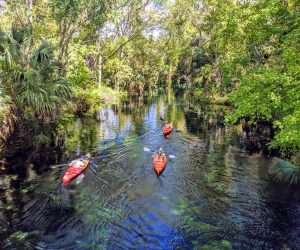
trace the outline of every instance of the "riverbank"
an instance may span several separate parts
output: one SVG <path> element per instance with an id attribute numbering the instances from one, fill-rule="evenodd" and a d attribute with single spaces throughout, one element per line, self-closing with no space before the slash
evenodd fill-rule
<path id="1" fill-rule="evenodd" d="M 0 165 L 3 169 L 7 161 L 11 161 L 14 156 L 22 153 L 28 157 L 33 154 L 35 156 L 37 152 L 48 151 L 50 152 L 59 150 L 60 148 L 64 146 L 64 133 L 66 133 L 66 129 L 76 116 L 92 116 L 98 110 L 117 103 L 127 95 L 123 92 L 118 92 L 108 87 L 103 86 L 99 89 L 89 89 L 82 91 L 74 90 L 74 97 L 72 102 L 68 102 L 60 107 L 54 119 L 41 120 L 36 128 L 34 127 L 35 121 L 26 116 L 15 117 L 16 119 L 14 123 L 9 120 L 9 117 L 4 116 L 2 117 L 1 130 L 2 131 L 0 144 L 1 144 Z M 51 156 L 47 159 L 52 162 Z"/>
<path id="2" fill-rule="evenodd" d="M 75 100 L 74 107 L 75 105 L 73 112 L 78 115 L 86 115 L 94 113 L 95 111 L 107 106 L 118 103 L 121 99 L 126 97 L 127 93 L 123 91 L 122 92 L 118 91 L 106 86 L 101 86 L 100 88 L 96 88 L 94 87 L 87 89 L 84 90 L 75 88 L 74 90 L 75 94 Z"/>
<path id="3" fill-rule="evenodd" d="M 289 139 L 289 135 L 285 135 L 286 128 L 282 125 L 285 123 L 274 122 L 272 118 L 267 118 L 266 116 L 252 115 L 247 115 L 240 112 L 246 108 L 237 103 L 241 102 L 241 100 L 236 100 L 235 93 L 233 92 L 223 96 L 216 93 L 209 93 L 204 95 L 202 91 L 195 90 L 191 96 L 197 102 L 206 105 L 222 105 L 231 107 L 225 115 L 225 124 L 230 125 L 240 125 L 243 132 L 241 142 L 251 152 L 259 152 L 261 151 L 265 154 L 280 157 L 292 162 L 292 163 L 300 167 L 300 161 L 299 154 L 293 143 L 286 143 Z M 291 127 L 290 130 L 291 134 L 294 134 L 296 138 L 290 141 L 296 141 L 297 139 L 297 131 L 295 131 L 295 127 Z M 287 145 L 280 143 L 280 140 L 284 141 Z"/>
<path id="4" fill-rule="evenodd" d="M 167 96 L 163 96 L 142 102 L 130 103 L 129 99 L 102 110 L 104 119 L 101 121 L 91 116 L 76 117 L 67 129 L 65 147 L 61 152 L 53 152 L 54 164 L 63 164 L 71 160 L 76 153 L 84 154 L 94 152 L 94 163 L 89 166 L 80 180 L 75 180 L 67 187 L 61 187 L 62 177 L 68 167 L 40 169 L 45 163 L 43 159 L 52 152 L 45 151 L 38 161 L 32 162 L 21 155 L 15 156 L 15 162 L 23 162 L 23 168 L 12 174 L 0 173 L 0 248 L 15 248 L 26 245 L 28 249 L 41 248 L 94 248 L 101 249 L 128 248 L 183 249 L 259 249 L 263 246 L 270 248 L 298 248 L 297 233 L 299 212 L 296 191 L 289 186 L 273 183 L 267 169 L 275 163 L 273 158 L 254 153 L 250 154 L 240 146 L 240 136 L 233 127 L 226 127 L 223 122 L 225 106 L 192 106 L 189 99 L 174 98 L 170 103 Z M 164 173 L 158 178 L 153 170 L 151 154 L 143 151 L 144 146 L 155 150 L 161 146 L 167 154 L 173 154 L 177 158 L 168 161 Z M 161 135 L 163 124 L 160 119 L 161 113 L 167 119 L 171 120 L 180 132 L 174 132 L 166 139 Z"/>

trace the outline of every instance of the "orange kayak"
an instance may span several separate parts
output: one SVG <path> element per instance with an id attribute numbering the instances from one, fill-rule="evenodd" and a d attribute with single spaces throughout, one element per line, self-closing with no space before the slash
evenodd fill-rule
<path id="1" fill-rule="evenodd" d="M 169 135 L 169 133 L 170 135 L 173 130 L 173 128 L 170 124 L 166 124 L 163 130 L 163 134 L 165 137 Z"/>
<path id="2" fill-rule="evenodd" d="M 164 170 L 166 166 L 167 160 L 166 156 L 163 154 L 164 155 L 160 157 L 159 155 L 155 155 L 153 158 L 153 164 L 154 170 L 156 173 L 158 177 Z"/>
<path id="3" fill-rule="evenodd" d="M 78 160 L 81 166 L 73 166 L 69 165 L 69 167 L 65 173 L 63 177 L 63 185 L 68 185 L 71 181 L 82 173 L 83 173 L 86 168 L 87 168 L 89 164 L 89 160 L 81 159 L 76 159 L 77 162 Z"/>

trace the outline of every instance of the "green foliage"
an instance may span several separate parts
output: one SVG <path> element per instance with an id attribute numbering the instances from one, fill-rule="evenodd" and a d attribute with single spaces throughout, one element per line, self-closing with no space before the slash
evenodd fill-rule
<path id="1" fill-rule="evenodd" d="M 298 55 L 300 51 L 299 46 L 295 44 L 295 38 L 300 35 L 299 24 L 299 18 L 294 9 L 284 5 L 277 0 L 273 6 L 267 5 L 268 1 L 259 1 L 248 9 L 258 12 L 255 16 L 251 13 L 252 18 L 250 23 L 246 27 L 249 33 L 250 48 L 254 48 L 250 52 L 250 61 L 254 65 L 249 67 L 243 77 L 240 78 L 240 82 L 236 89 L 230 96 L 230 99 L 237 109 L 227 117 L 227 121 L 232 123 L 243 117 L 250 118 L 250 122 L 254 123 L 258 120 L 261 119 L 272 122 L 277 130 L 275 138 L 271 143 L 272 147 L 280 147 L 283 152 L 291 151 L 296 154 L 300 147 L 300 138 L 298 130 L 300 122 L 299 117 L 300 90 L 298 70 L 300 66 Z M 288 17 L 290 28 L 286 27 Z"/>
<path id="2" fill-rule="evenodd" d="M 132 68 L 127 64 L 127 62 L 118 58 L 113 58 L 115 59 L 111 59 L 105 66 L 104 68 L 108 81 L 107 79 L 107 84 L 119 90 L 120 87 L 124 89 L 129 83 L 133 76 Z"/>
<path id="3" fill-rule="evenodd" d="M 191 218 L 189 218 L 186 223 L 188 224 L 186 225 L 196 231 L 199 235 L 201 234 L 213 232 L 220 231 L 221 228 L 217 227 L 214 226 L 206 223 L 197 221 Z"/>
<path id="4" fill-rule="evenodd" d="M 193 91 L 193 98 L 198 101 L 203 103 L 211 101 L 210 100 L 210 96 L 207 94 L 203 92 L 205 91 L 201 88 L 195 88 Z"/>
<path id="5" fill-rule="evenodd" d="M 280 159 L 276 159 L 274 160 L 274 164 L 270 167 L 269 171 L 274 181 L 286 184 L 291 184 L 289 185 L 295 184 L 299 184 L 300 182 L 300 166 L 297 166 L 287 161 Z"/>
<path id="6" fill-rule="evenodd" d="M 292 150 L 293 154 L 299 150 L 299 112 L 300 94 L 299 73 L 300 65 L 298 56 L 300 48 L 297 42 L 300 33 L 299 18 L 297 6 L 297 1 L 290 1 L 288 5 L 280 1 L 262 0 L 242 3 L 230 0 L 223 2 L 207 0 L 201 6 L 195 7 L 195 1 L 183 1 L 187 6 L 185 18 L 181 19 L 185 25 L 192 26 L 198 31 L 192 34 L 191 43 L 191 48 L 193 56 L 190 61 L 191 66 L 183 68 L 182 74 L 188 75 L 191 80 L 193 96 L 197 99 L 203 99 L 202 95 L 211 95 L 215 92 L 222 95 L 230 93 L 229 100 L 235 107 L 234 112 L 229 112 L 226 119 L 228 123 L 234 123 L 245 117 L 252 124 L 262 120 L 272 123 L 276 131 L 275 137 L 270 146 L 280 148 L 284 153 Z M 180 61 L 185 61 L 190 57 L 182 55 Z M 183 2 L 178 1 L 174 6 L 179 5 Z"/>
<path id="7" fill-rule="evenodd" d="M 200 246 L 196 246 L 195 249 L 212 250 L 228 250 L 232 249 L 232 246 L 230 242 L 226 240 L 223 240 L 219 241 L 213 241 L 206 244 Z"/>
<path id="8" fill-rule="evenodd" d="M 48 144 L 55 127 L 54 120 L 60 113 L 60 108 L 71 98 L 72 94 L 67 81 L 57 77 L 56 72 L 59 66 L 54 57 L 54 48 L 48 41 L 42 41 L 37 48 L 30 52 L 30 43 L 22 42 L 26 40 L 26 28 L 24 33 L 21 29 L 13 29 L 9 32 L 2 32 L 0 40 L 1 42 L 1 61 L 4 62 L 0 71 L 2 80 L 0 84 L 1 92 L 1 102 L 4 102 L 2 116 L 1 137 L 5 139 L 12 133 L 17 122 L 23 122 L 29 126 L 28 130 L 32 132 L 38 144 Z"/>
<path id="9" fill-rule="evenodd" d="M 244 77 L 241 80 L 240 85 L 237 90 L 230 95 L 230 101 L 234 104 L 236 108 L 232 114 L 228 117 L 228 121 L 235 123 L 239 117 L 249 117 L 252 121 L 256 121 L 257 119 L 261 118 L 265 120 L 271 120 L 281 115 L 282 107 L 283 103 L 282 95 L 284 91 L 284 87 L 285 83 L 288 83 L 288 78 L 281 75 L 278 70 L 267 67 L 260 67 L 250 72 Z"/>
<path id="10" fill-rule="evenodd" d="M 84 89 L 88 87 L 89 85 L 93 84 L 93 81 L 95 81 L 95 75 L 94 77 L 93 72 L 88 66 L 87 61 L 85 57 L 85 55 L 90 55 L 93 53 L 94 47 L 92 46 L 76 44 L 73 46 L 73 50 L 71 54 L 70 52 L 69 64 L 67 77 L 69 78 L 72 83 L 74 87 L 80 87 Z"/>
<path id="11" fill-rule="evenodd" d="M 21 241 L 25 240 L 28 236 L 28 233 L 26 232 L 18 231 L 11 235 L 11 238 L 15 238 L 16 240 Z"/>
<path id="12" fill-rule="evenodd" d="M 39 238 L 39 233 L 36 231 L 30 232 L 16 231 L 10 235 L 6 243 L 6 245 L 12 247 L 10 248 L 19 249 L 32 249 L 35 243 L 36 244 L 38 242 Z"/>
<path id="13" fill-rule="evenodd" d="M 262 119 L 273 125 L 276 135 L 270 145 L 275 148 L 280 148 L 287 156 L 291 150 L 293 155 L 299 150 L 300 140 L 299 130 L 300 96 L 299 72 L 300 68 L 299 52 L 300 20 L 297 0 L 286 1 L 276 0 L 239 1 L 227 0 L 222 2 L 213 0 L 197 1 L 186 0 L 166 1 L 97 1 L 50 0 L 34 2 L 31 10 L 25 1 L 7 2 L 7 11 L 0 17 L 6 32 L 0 30 L 0 58 L 2 81 L 1 103 L 6 103 L 3 107 L 3 114 L 8 114 L 13 108 L 25 116 L 37 117 L 43 121 L 49 120 L 54 121 L 58 114 L 57 107 L 71 98 L 71 89 L 75 94 L 74 102 L 78 109 L 86 110 L 110 101 L 119 95 L 104 87 L 109 87 L 118 92 L 126 91 L 133 95 L 144 95 L 161 86 L 171 87 L 173 81 L 186 89 L 195 100 L 210 101 L 217 96 L 221 99 L 226 99 L 227 94 L 235 110 L 227 115 L 227 123 L 235 123 L 241 118 L 246 118 L 253 124 Z M 161 31 L 158 36 L 150 30 Z M 10 25 L 12 30 L 7 32 Z M 72 82 L 72 89 L 68 83 Z"/>
<path id="14" fill-rule="evenodd" d="M 2 121 L 5 117 L 9 116 L 10 112 L 10 108 L 11 100 L 10 96 L 8 96 L 3 93 L 3 89 L 0 89 L 0 121 Z"/>
<path id="15" fill-rule="evenodd" d="M 281 120 L 280 121 L 276 121 L 275 125 L 279 130 L 279 132 L 275 135 L 275 139 L 274 140 L 271 144 L 272 147 L 280 147 L 284 154 L 290 152 L 294 154 L 298 153 L 300 148 L 300 111 L 298 107 L 297 108 L 293 113 L 288 115 Z M 298 161 L 298 165 L 300 163 L 299 159 Z"/>

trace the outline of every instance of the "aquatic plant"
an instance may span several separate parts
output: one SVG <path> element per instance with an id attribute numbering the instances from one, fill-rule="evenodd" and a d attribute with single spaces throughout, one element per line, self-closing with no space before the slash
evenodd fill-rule
<path id="1" fill-rule="evenodd" d="M 29 232 L 20 231 L 16 231 L 10 235 L 8 239 L 3 242 L 3 245 L 0 244 L 0 248 L 1 246 L 6 249 L 27 249 L 25 250 L 33 249 L 33 247 L 39 239 L 39 234 L 37 231 Z"/>
<path id="2" fill-rule="evenodd" d="M 189 217 L 186 221 L 187 227 L 194 230 L 198 232 L 199 235 L 202 234 L 208 233 L 217 232 L 221 230 L 221 228 L 210 224 L 198 221 L 191 217 Z"/>
<path id="3" fill-rule="evenodd" d="M 195 242 L 194 243 L 194 249 L 209 250 L 228 250 L 232 249 L 232 246 L 230 242 L 226 240 L 222 240 L 220 241 L 211 241 L 206 244 L 202 245 L 202 244 L 200 245 Z"/>

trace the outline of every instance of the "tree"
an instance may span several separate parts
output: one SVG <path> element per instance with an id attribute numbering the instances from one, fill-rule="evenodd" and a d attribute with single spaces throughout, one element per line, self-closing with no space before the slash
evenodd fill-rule
<path id="1" fill-rule="evenodd" d="M 89 30 L 88 34 L 84 34 L 83 40 L 92 33 L 93 37 L 97 36 L 96 35 L 96 31 L 103 23 L 105 19 L 105 13 L 109 5 L 109 1 L 89 0 L 88 1 L 60 0 L 50 0 L 50 3 L 52 15 L 57 24 L 59 28 L 58 60 L 63 66 L 63 75 L 66 76 L 66 67 L 68 63 L 69 55 L 69 47 L 71 40 L 75 33 L 79 34 L 85 30 Z"/>
<path id="2" fill-rule="evenodd" d="M 31 53 L 29 65 L 27 61 L 27 55 L 23 52 L 28 50 L 22 46 L 29 45 L 23 42 L 26 35 L 23 29 L 12 28 L 11 32 L 0 32 L 0 51 L 2 66 L 0 71 L 2 80 L 0 86 L 2 90 L 2 97 L 6 98 L 1 100 L 6 103 L 5 110 L 10 110 L 10 114 L 4 114 L 2 118 L 1 136 L 4 140 L 14 131 L 18 124 L 23 123 L 30 123 L 29 130 L 33 130 L 33 135 L 36 135 L 38 139 L 44 140 L 51 135 L 54 123 L 56 118 L 60 113 L 61 107 L 72 95 L 67 81 L 64 79 L 56 77 L 55 72 L 58 68 L 58 64 L 54 57 L 54 49 L 52 45 L 46 41 L 42 41 L 39 47 L 38 47 Z"/>

